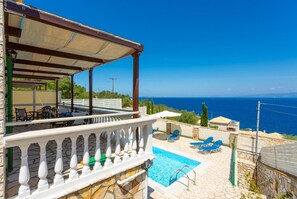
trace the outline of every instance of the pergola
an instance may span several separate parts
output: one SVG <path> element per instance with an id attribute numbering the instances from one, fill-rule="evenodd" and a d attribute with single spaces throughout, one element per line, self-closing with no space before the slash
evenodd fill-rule
<path id="1" fill-rule="evenodd" d="M 17 78 L 51 80 L 56 80 L 56 92 L 58 92 L 58 80 L 67 76 L 71 76 L 71 111 L 73 111 L 73 95 L 74 75 L 82 71 L 89 70 L 89 114 L 92 115 L 92 92 L 93 68 L 131 55 L 133 56 L 133 111 L 138 111 L 139 83 L 139 57 L 143 49 L 143 45 L 87 26 L 61 17 L 29 6 L 24 4 L 6 0 L 5 3 L 5 28 L 6 46 L 7 52 L 16 52 L 17 54 L 14 59 L 8 54 L 7 59 L 7 65 L 8 87 L 11 87 L 12 77 Z M 56 97 L 56 106 L 58 106 L 58 97 Z M 134 117 L 138 117 L 137 113 Z"/>

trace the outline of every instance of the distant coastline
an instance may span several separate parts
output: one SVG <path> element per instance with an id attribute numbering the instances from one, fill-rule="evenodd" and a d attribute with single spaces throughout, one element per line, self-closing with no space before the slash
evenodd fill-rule
<path id="1" fill-rule="evenodd" d="M 164 104 L 175 109 L 181 110 L 194 111 L 195 113 L 200 115 L 202 102 L 205 102 L 208 107 L 209 115 L 209 119 L 219 116 L 224 116 L 241 122 L 240 129 L 250 128 L 254 130 L 256 129 L 257 104 L 259 100 L 265 103 L 279 104 L 297 107 L 297 98 L 292 97 L 288 98 L 282 97 L 211 97 L 142 97 L 139 99 L 147 99 L 151 100 L 156 104 Z M 297 135 L 297 109 L 294 109 L 278 107 L 263 106 L 261 110 L 260 125 L 260 130 L 271 133 L 276 132 L 283 134 L 288 134 Z"/>

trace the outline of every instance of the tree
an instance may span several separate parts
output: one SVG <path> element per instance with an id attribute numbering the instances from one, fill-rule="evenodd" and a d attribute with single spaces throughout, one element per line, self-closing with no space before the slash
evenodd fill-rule
<path id="1" fill-rule="evenodd" d="M 201 122 L 201 126 L 207 127 L 208 125 L 208 109 L 205 103 L 202 103 L 202 107 Z"/>
<path id="2" fill-rule="evenodd" d="M 199 118 L 198 119 L 197 115 L 193 112 L 182 111 L 182 115 L 177 118 L 177 121 L 185 123 L 192 124 L 196 125 Z"/>

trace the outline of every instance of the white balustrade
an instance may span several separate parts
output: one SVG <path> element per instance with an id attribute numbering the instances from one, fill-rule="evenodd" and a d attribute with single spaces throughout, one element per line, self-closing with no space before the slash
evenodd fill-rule
<path id="1" fill-rule="evenodd" d="M 71 154 L 70 167 L 69 179 L 71 180 L 74 180 L 78 178 L 77 165 L 77 158 L 76 143 L 77 137 L 71 137 L 72 147 L 71 152 L 72 150 Z"/>
<path id="2" fill-rule="evenodd" d="M 138 155 L 143 155 L 144 153 L 144 148 L 143 150 L 144 146 L 143 133 L 144 127 L 140 127 L 138 128 L 139 130 L 139 150 Z"/>
<path id="3" fill-rule="evenodd" d="M 61 197 L 66 193 L 70 193 L 74 191 L 73 187 L 79 188 L 88 186 L 92 183 L 98 182 L 101 178 L 105 179 L 125 170 L 139 165 L 148 159 L 153 157 L 151 145 L 151 127 L 155 119 L 151 118 L 136 118 L 138 119 L 122 120 L 118 121 L 101 123 L 71 127 L 58 128 L 27 132 L 5 136 L 4 139 L 5 147 L 12 147 L 19 146 L 21 151 L 21 166 L 19 176 L 20 187 L 18 193 L 18 199 L 27 198 L 45 198 L 49 196 L 53 198 L 57 198 Z M 37 187 L 37 191 L 31 190 L 29 185 L 30 173 L 28 163 L 28 149 L 31 143 L 38 143 L 40 147 L 40 160 L 38 174 L 39 179 Z M 55 173 L 48 172 L 48 167 L 46 157 L 47 153 L 53 152 L 51 150 L 47 151 L 46 148 L 48 141 L 55 139 L 57 144 L 56 153 L 54 168 Z M 77 146 L 77 141 L 80 142 L 79 136 L 83 136 L 83 155 L 82 160 L 83 166 L 80 174 L 78 166 Z M 89 148 L 94 147 L 89 145 L 95 143 L 95 163 L 93 167 L 89 167 L 90 155 Z M 62 149 L 71 156 L 64 159 L 70 160 L 68 167 L 63 174 L 63 167 L 67 161 L 63 162 Z M 137 154 L 136 132 L 139 131 L 139 153 Z M 106 154 L 106 159 L 102 167 L 100 160 L 102 152 Z M 103 152 L 100 145 L 101 141 L 106 142 L 106 150 Z M 54 177 L 53 186 L 49 186 L 47 178 Z M 63 140 L 71 143 L 71 148 L 66 146 L 62 147 Z M 121 136 L 123 143 L 123 151 L 121 154 Z M 128 149 L 130 142 L 132 145 L 132 151 Z M 65 180 L 65 175 L 69 175 L 69 179 Z M 89 136 L 94 133 L 96 136 Z M 111 142 L 116 144 L 113 147 Z M 96 139 L 94 143 L 91 139 Z M 106 136 L 100 136 L 104 134 L 105 132 Z M 110 121 L 114 120 L 110 117 Z M 132 135 L 132 140 L 129 139 Z"/>
<path id="4" fill-rule="evenodd" d="M 30 175 L 28 163 L 28 149 L 29 145 L 21 145 L 20 147 L 19 145 L 21 152 L 21 166 L 19 174 L 19 181 L 20 185 L 18 193 L 19 199 L 24 198 L 30 195 L 30 188 L 28 183 L 30 178 Z"/>
<path id="5" fill-rule="evenodd" d="M 125 141 L 124 148 L 124 152 L 123 161 L 125 161 L 129 159 L 130 158 L 129 153 L 128 154 L 129 148 L 130 136 L 129 129 L 124 129 L 124 137 Z"/>
<path id="6" fill-rule="evenodd" d="M 95 159 L 94 157 L 95 161 L 94 170 L 96 171 L 102 169 L 102 166 L 100 161 L 101 159 L 101 155 L 100 140 L 101 132 L 97 132 L 99 133 L 96 133 L 96 146 Z"/>
<path id="7" fill-rule="evenodd" d="M 56 174 L 55 173 L 54 181 L 54 185 L 56 186 L 64 183 L 64 180 L 62 172 L 63 172 L 63 162 L 62 151 L 62 147 L 63 139 L 58 139 L 57 141 L 56 139 L 57 147 L 57 151 L 55 167 L 54 169 Z"/>
<path id="8" fill-rule="evenodd" d="M 89 174 L 90 172 L 89 163 L 90 155 L 89 157 L 88 143 L 88 139 L 89 135 L 88 134 L 84 134 L 83 136 L 84 140 L 84 150 L 83 161 L 83 165 L 82 174 L 85 175 Z"/>
<path id="9" fill-rule="evenodd" d="M 133 136 L 132 139 L 133 137 L 132 142 L 132 150 L 131 157 L 133 158 L 137 157 L 137 141 L 136 137 L 137 131 L 137 127 L 131 127 L 131 132 Z"/>
<path id="10" fill-rule="evenodd" d="M 45 142 L 41 142 L 40 144 L 39 142 L 40 148 L 40 161 L 39 165 L 38 176 L 40 179 L 38 183 L 38 191 L 40 191 L 47 190 L 49 186 L 48 183 L 47 179 L 48 171 L 47 163 L 46 158 L 46 144 Z"/>
<path id="11" fill-rule="evenodd" d="M 111 151 L 111 132 L 107 132 L 107 139 L 106 154 L 106 159 L 104 165 L 105 168 L 112 166 L 111 155 L 112 154 Z"/>
<path id="12" fill-rule="evenodd" d="M 115 165 L 120 163 L 121 162 L 120 153 L 120 131 L 122 130 L 117 130 L 116 132 L 115 130 L 116 142 L 115 156 L 114 163 Z"/>

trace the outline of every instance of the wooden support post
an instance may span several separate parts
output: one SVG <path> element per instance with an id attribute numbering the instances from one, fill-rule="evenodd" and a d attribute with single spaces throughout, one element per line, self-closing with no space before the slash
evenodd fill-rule
<path id="1" fill-rule="evenodd" d="M 133 57 L 133 111 L 139 111 L 139 60 L 140 52 L 137 52 L 132 55 Z M 135 130 L 136 136 L 137 152 L 139 149 L 139 129 L 137 128 Z M 133 115 L 133 118 L 138 118 L 139 116 L 139 114 L 138 113 Z"/>
<path id="2" fill-rule="evenodd" d="M 74 75 L 71 75 L 71 112 L 75 111 L 74 110 Z"/>
<path id="3" fill-rule="evenodd" d="M 59 97 L 58 95 L 59 93 L 58 94 L 59 90 L 58 80 L 54 80 L 56 81 L 56 116 L 58 116 L 58 103 L 59 99 L 58 101 Z"/>
<path id="4" fill-rule="evenodd" d="M 93 94 L 92 96 L 93 92 L 93 69 L 90 69 L 89 72 L 89 115 L 92 115 L 93 113 Z M 92 123 L 92 119 L 91 118 L 89 122 Z"/>

